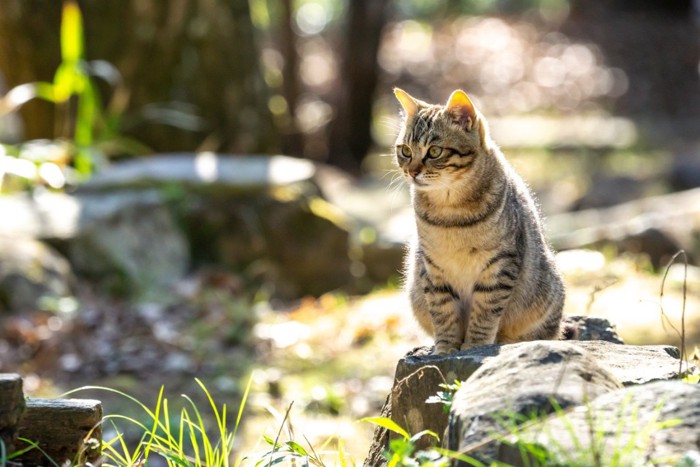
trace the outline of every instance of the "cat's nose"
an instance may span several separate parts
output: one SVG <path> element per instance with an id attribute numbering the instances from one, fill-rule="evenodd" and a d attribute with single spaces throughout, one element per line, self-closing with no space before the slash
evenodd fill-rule
<path id="1" fill-rule="evenodd" d="M 415 179 L 420 173 L 420 171 L 418 170 L 409 170 L 408 172 L 410 176 L 410 177 Z"/>

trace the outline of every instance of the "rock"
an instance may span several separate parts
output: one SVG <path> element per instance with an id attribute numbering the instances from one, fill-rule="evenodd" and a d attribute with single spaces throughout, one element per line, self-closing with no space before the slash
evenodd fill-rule
<path id="1" fill-rule="evenodd" d="M 136 159 L 112 165 L 109 169 L 97 174 L 89 181 L 80 187 L 81 192 L 131 189 L 136 188 L 179 185 L 197 189 L 209 189 L 238 191 L 265 190 L 273 187 L 290 185 L 311 180 L 315 173 L 315 166 L 310 161 L 283 156 L 238 156 L 208 152 L 198 153 L 178 153 L 154 155 L 147 158 Z"/>
<path id="2" fill-rule="evenodd" d="M 357 281 L 351 272 L 349 228 L 342 214 L 323 199 L 314 179 L 318 168 L 309 161 L 280 156 L 243 156 L 221 155 L 206 152 L 195 154 L 167 154 L 113 165 L 80 188 L 81 195 L 147 188 L 156 188 L 164 192 L 173 211 L 177 213 L 179 222 L 187 239 L 193 267 L 211 266 L 222 267 L 241 275 L 255 289 L 263 288 L 274 298 L 294 299 L 306 295 L 318 295 L 341 288 L 352 292 Z"/>
<path id="3" fill-rule="evenodd" d="M 535 444 L 546 450 L 549 465 L 600 465 L 600 459 L 607 460 L 616 459 L 616 465 L 639 465 L 643 459 L 652 460 L 653 465 L 697 465 L 678 463 L 684 455 L 700 450 L 698 431 L 700 424 L 700 386 L 676 381 L 672 382 L 660 382 L 618 390 L 600 396 L 576 409 L 548 417 L 542 422 L 526 428 L 499 445 L 498 460 L 514 465 L 527 465 L 517 445 Z"/>
<path id="4" fill-rule="evenodd" d="M 567 332 L 571 332 L 572 336 L 567 338 L 567 340 L 589 341 L 605 341 L 617 344 L 625 344 L 617 333 L 614 327 L 607 319 L 583 316 L 566 316 L 563 320 L 563 326 Z"/>
<path id="5" fill-rule="evenodd" d="M 643 196 L 646 187 L 644 181 L 630 176 L 602 176 L 598 175 L 592 182 L 591 186 L 585 194 L 571 205 L 569 210 L 576 211 L 614 206 L 618 204 L 635 200 Z"/>
<path id="6" fill-rule="evenodd" d="M 490 442 L 498 434 L 507 434 L 509 429 L 547 413 L 581 404 L 588 400 L 621 387 L 621 383 L 590 354 L 580 347 L 571 343 L 561 342 L 530 342 L 502 347 L 500 353 L 485 364 L 463 383 L 454 396 L 447 433 L 443 443 L 448 449 L 464 453 L 485 460 L 494 458 L 496 445 Z"/>
<path id="7" fill-rule="evenodd" d="M 405 253 L 405 245 L 409 235 L 413 230 L 414 218 L 407 187 L 397 184 L 391 188 L 386 187 L 386 180 L 370 177 L 356 179 L 334 167 L 319 166 L 315 179 L 324 198 L 344 212 L 352 221 L 350 232 L 352 248 L 351 257 L 363 268 L 358 275 L 367 283 L 365 288 L 369 290 L 376 284 L 384 284 L 389 280 L 399 277 Z"/>
<path id="8" fill-rule="evenodd" d="M 591 341 L 589 342 L 577 342 L 576 344 L 588 351 L 600 364 L 606 368 L 625 386 L 645 384 L 656 381 L 664 381 L 678 379 L 695 370 L 693 365 L 680 365 L 680 353 L 677 347 L 666 345 L 654 345 L 644 346 L 622 345 L 599 341 Z"/>
<path id="9" fill-rule="evenodd" d="M 588 378 L 592 381 L 601 382 L 603 389 L 677 378 L 693 368 L 679 368 L 678 349 L 668 346 L 630 346 L 602 341 L 539 341 L 505 345 L 487 345 L 445 356 L 430 356 L 431 348 L 421 347 L 410 352 L 398 362 L 393 388 L 382 412 L 413 434 L 428 429 L 442 437 L 450 417 L 444 413 L 440 404 L 426 404 L 426 400 L 438 392 L 440 384 L 466 380 L 470 391 L 480 394 L 481 400 L 489 396 L 493 387 L 512 393 L 514 388 L 545 390 L 551 386 L 552 375 L 558 370 L 557 378 L 576 386 L 576 382 Z M 371 452 L 375 461 L 387 445 L 389 434 L 379 427 L 375 431 Z M 476 383 L 472 383 L 472 375 L 500 371 L 500 381 L 480 383 L 481 390 L 475 389 Z M 608 329 L 609 323 L 589 318 L 576 317 L 577 322 L 594 329 Z M 574 389 L 562 390 L 560 404 L 572 404 L 575 399 L 571 394 L 581 396 Z M 417 446 L 424 449 L 432 441 L 427 437 L 423 437 Z M 529 392 L 521 401 L 536 400 Z M 548 375 L 537 368 L 543 361 Z M 371 463 L 368 459 L 364 465 L 385 465 L 381 463 Z M 584 329 L 583 338 L 591 332 Z M 592 367 L 588 372 L 584 371 L 588 364 Z M 494 404 L 499 400 L 493 392 Z M 548 395 L 539 399 L 546 402 Z M 562 376 L 562 367 L 567 375 Z M 455 400 L 454 407 L 459 403 Z"/>
<path id="10" fill-rule="evenodd" d="M 668 183 L 674 191 L 681 191 L 700 187 L 700 148 L 687 148 L 685 151 L 675 154 L 672 160 L 668 175 Z"/>
<path id="11" fill-rule="evenodd" d="M 354 282 L 349 254 L 349 232 L 340 225 L 341 221 L 326 213 L 315 211 L 313 206 L 305 207 L 306 201 L 301 199 L 297 201 L 269 203 L 264 211 L 265 216 L 260 218 L 267 247 L 266 252 L 272 261 L 271 267 L 266 271 L 266 280 L 273 285 L 273 296 L 280 298 L 294 298 L 306 295 L 318 296 L 332 290 L 343 288 L 352 290 L 351 286 Z M 318 198 L 315 202 L 321 205 L 318 209 L 330 207 Z"/>
<path id="12" fill-rule="evenodd" d="M 607 208 L 582 210 L 577 212 L 560 214 L 548 217 L 547 224 L 553 246 L 559 250 L 580 248 L 605 244 L 613 244 L 622 252 L 646 253 L 655 267 L 665 266 L 672 255 L 683 248 L 688 254 L 692 262 L 700 257 L 700 245 L 696 240 L 700 232 L 700 187 L 687 191 L 646 198 L 628 202 Z"/>
<path id="13" fill-rule="evenodd" d="M 3 220 L 0 224 L 0 235 L 11 238 L 52 239 L 67 239 L 73 236 L 77 229 L 81 208 L 80 200 L 73 196 L 59 193 L 43 193 L 34 197 L 26 194 L 6 195 L 0 196 L 0 214 Z"/>
<path id="14" fill-rule="evenodd" d="M 16 239 L 36 239 L 50 243 L 66 253 L 66 258 L 76 274 L 94 278 L 104 286 L 129 294 L 137 295 L 152 289 L 158 293 L 184 275 L 189 265 L 189 250 L 185 238 L 176 224 L 159 191 L 152 190 L 117 193 L 98 193 L 73 196 L 62 194 L 43 194 L 39 196 L 18 195 L 0 197 L 0 216 L 11 221 L 0 223 L 0 237 Z"/>
<path id="15" fill-rule="evenodd" d="M 373 436 L 373 442 L 370 447 L 368 454 L 363 463 L 363 467 L 375 467 L 384 466 L 387 464 L 387 460 L 384 455 L 384 451 L 388 445 L 390 440 L 389 431 L 379 426 L 376 425 Z M 387 418 L 391 418 L 392 409 L 391 408 L 391 394 L 389 394 L 381 410 L 380 417 Z"/>
<path id="16" fill-rule="evenodd" d="M 0 311 L 10 311 L 14 312 L 34 310 L 38 308 L 42 299 L 47 298 L 58 299 L 72 295 L 72 286 L 74 279 L 70 265 L 67 260 L 46 244 L 35 240 L 23 238 L 10 238 L 0 236 Z"/>
<path id="17" fill-rule="evenodd" d="M 67 243 L 67 252 L 74 269 L 79 274 L 96 279 L 104 286 L 135 296 L 145 294 L 158 295 L 184 276 L 189 266 L 189 248 L 185 238 L 159 193 L 155 191 L 138 191 L 132 192 L 85 195 L 80 197 L 81 210 L 76 231 Z"/>
<path id="18" fill-rule="evenodd" d="M 136 295 L 155 287 L 157 296 L 167 296 L 162 290 L 180 279 L 190 268 L 213 267 L 238 275 L 249 288 L 265 290 L 273 298 L 295 299 L 305 295 L 318 295 L 340 289 L 350 293 L 366 292 L 397 277 L 403 258 L 403 238 L 395 238 L 402 227 L 385 228 L 383 223 L 391 224 L 391 206 L 377 207 L 376 196 L 384 195 L 378 186 L 369 191 L 333 190 L 349 178 L 340 172 L 318 166 L 308 161 L 280 156 L 232 156 L 205 152 L 159 155 L 113 164 L 69 195 L 48 193 L 32 196 L 0 196 L 0 216 L 9 221 L 0 224 L 0 235 L 46 240 L 66 254 L 77 275 L 96 279 L 109 288 Z M 352 210 L 358 195 L 363 199 L 361 214 Z"/>

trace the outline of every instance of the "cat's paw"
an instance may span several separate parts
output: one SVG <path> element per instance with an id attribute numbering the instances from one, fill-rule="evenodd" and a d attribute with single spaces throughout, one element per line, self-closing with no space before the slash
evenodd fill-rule
<path id="1" fill-rule="evenodd" d="M 460 348 L 461 351 L 469 350 L 479 346 L 479 344 L 477 344 L 469 342 L 466 342 L 462 344 Z"/>
<path id="2" fill-rule="evenodd" d="M 433 350 L 432 355 L 436 355 L 440 356 L 444 355 L 448 355 L 456 352 L 459 351 L 459 348 L 452 346 L 448 344 L 439 344 L 435 346 Z"/>

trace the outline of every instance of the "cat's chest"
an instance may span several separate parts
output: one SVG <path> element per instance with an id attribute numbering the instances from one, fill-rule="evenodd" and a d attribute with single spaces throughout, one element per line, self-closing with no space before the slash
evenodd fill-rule
<path id="1" fill-rule="evenodd" d="M 421 229 L 419 236 L 419 242 L 422 249 L 431 259 L 445 279 L 453 286 L 463 291 L 471 291 L 473 286 L 477 281 L 485 266 L 492 255 L 492 246 L 489 241 L 485 241 L 485 237 L 472 229 Z"/>

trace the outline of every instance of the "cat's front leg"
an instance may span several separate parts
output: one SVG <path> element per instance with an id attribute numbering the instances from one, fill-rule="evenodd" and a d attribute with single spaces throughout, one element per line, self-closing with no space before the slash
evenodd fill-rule
<path id="1" fill-rule="evenodd" d="M 501 318 L 506 309 L 507 303 L 510 298 L 510 286 L 482 286 L 477 283 L 474 289 L 473 302 L 461 350 L 464 350 L 478 346 L 496 343 Z"/>
<path id="2" fill-rule="evenodd" d="M 433 354 L 438 355 L 444 355 L 453 353 L 460 350 L 460 347 L 463 341 L 464 327 L 459 306 L 459 297 L 448 284 L 439 282 L 436 284 L 429 284 L 425 289 L 426 297 L 433 326 L 433 330 L 435 342 L 435 348 Z"/>

